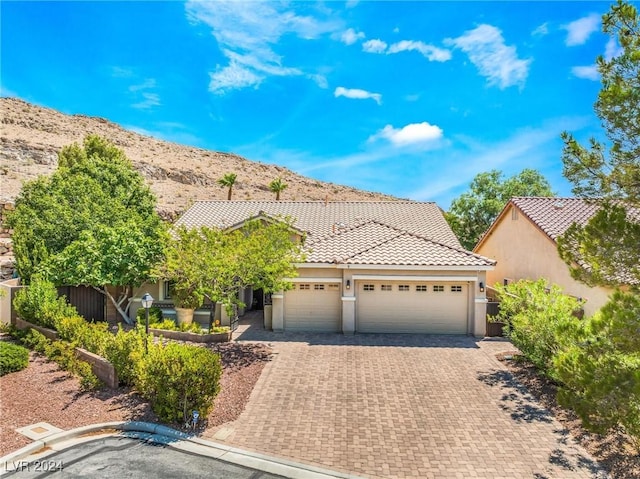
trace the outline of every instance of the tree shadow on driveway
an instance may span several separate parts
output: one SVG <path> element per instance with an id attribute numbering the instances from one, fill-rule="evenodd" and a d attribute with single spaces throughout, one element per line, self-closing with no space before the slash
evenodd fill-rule
<path id="1" fill-rule="evenodd" d="M 500 408 L 509 413 L 513 420 L 519 422 L 540 422 L 551 423 L 553 420 L 553 416 L 546 408 L 542 407 L 523 385 L 516 381 L 508 371 L 501 370 L 498 370 L 487 373 L 478 373 L 477 379 L 491 387 L 499 387 L 503 393 L 500 399 Z"/>

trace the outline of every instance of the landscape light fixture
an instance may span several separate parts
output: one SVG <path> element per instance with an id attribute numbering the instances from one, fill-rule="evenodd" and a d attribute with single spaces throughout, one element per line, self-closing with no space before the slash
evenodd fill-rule
<path id="1" fill-rule="evenodd" d="M 479 282 L 479 290 L 480 292 L 484 292 L 485 290 L 484 284 L 483 282 Z"/>
<path id="2" fill-rule="evenodd" d="M 149 352 L 148 351 L 148 345 L 149 323 L 149 310 L 153 303 L 154 299 L 147 291 L 142 297 L 141 300 L 142 305 L 145 309 L 145 332 L 147 337 L 145 337 L 145 353 Z"/>

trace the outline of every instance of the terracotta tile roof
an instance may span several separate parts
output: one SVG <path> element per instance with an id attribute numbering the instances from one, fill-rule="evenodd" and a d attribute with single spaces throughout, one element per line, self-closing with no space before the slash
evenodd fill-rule
<path id="1" fill-rule="evenodd" d="M 579 198 L 541 197 L 515 197 L 510 201 L 516 206 L 554 241 L 560 236 L 574 223 L 584 225 L 593 217 L 600 207 L 597 201 L 589 201 Z M 637 209 L 628 207 L 628 213 L 635 217 L 640 219 L 640 213 Z"/>
<path id="2" fill-rule="evenodd" d="M 489 266 L 494 265 L 495 261 L 449 245 L 445 245 L 409 232 L 394 228 L 376 221 L 371 221 L 347 230 L 309 242 L 306 245 L 309 250 L 307 262 L 331 262 L 342 264 L 396 265 L 429 266 Z"/>
<path id="3" fill-rule="evenodd" d="M 202 201 L 194 204 L 176 223 L 190 227 L 205 226 L 227 228 L 261 214 L 273 217 L 291 217 L 294 221 L 293 226 L 306 233 L 307 262 L 320 263 L 436 266 L 493 266 L 494 261 L 464 250 L 444 218 L 440 209 L 435 203 L 401 202 L 327 202 L 243 201 Z"/>
<path id="4" fill-rule="evenodd" d="M 515 197 L 510 201 L 516 206 L 527 216 L 554 241 L 560 236 L 574 223 L 585 225 L 589 220 L 599 209 L 598 203 L 592 202 L 588 202 L 584 199 L 576 198 L 541 197 Z"/>

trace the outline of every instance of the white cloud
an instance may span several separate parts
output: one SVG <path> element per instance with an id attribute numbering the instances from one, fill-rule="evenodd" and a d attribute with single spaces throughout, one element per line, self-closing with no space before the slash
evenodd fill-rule
<path id="1" fill-rule="evenodd" d="M 388 48 L 387 53 L 392 54 L 407 51 L 417 51 L 430 61 L 436 61 L 443 62 L 451 59 L 451 53 L 449 50 L 443 49 L 417 41 L 404 40 L 393 44 Z"/>
<path id="2" fill-rule="evenodd" d="M 548 34 L 549 32 L 548 24 L 549 23 L 545 22 L 534 29 L 532 33 L 533 36 L 544 36 Z"/>
<path id="3" fill-rule="evenodd" d="M 591 80 L 596 81 L 600 79 L 600 75 L 597 69 L 597 65 L 592 65 L 588 66 L 578 66 L 572 67 L 571 71 L 573 75 L 579 78 Z"/>
<path id="4" fill-rule="evenodd" d="M 345 31 L 341 34 L 340 39 L 343 43 L 347 45 L 351 45 L 355 43 L 359 40 L 365 38 L 365 34 L 362 32 L 356 32 L 353 28 L 349 28 L 349 29 Z"/>
<path id="5" fill-rule="evenodd" d="M 610 38 L 606 44 L 604 56 L 605 60 L 609 61 L 619 56 L 623 53 L 623 49 L 619 46 L 615 38 Z"/>
<path id="6" fill-rule="evenodd" d="M 518 58 L 516 47 L 506 45 L 501 31 L 494 26 L 483 24 L 474 29 L 467 31 L 460 37 L 445 40 L 445 43 L 455 46 L 465 52 L 471 61 L 478 69 L 481 75 L 487 78 L 489 85 L 496 85 L 502 89 L 516 85 L 523 86 L 526 80 L 531 61 Z"/>
<path id="7" fill-rule="evenodd" d="M 403 146 L 430 143 L 440 139 L 443 135 L 443 130 L 439 127 L 425 122 L 406 125 L 401 128 L 395 128 L 391 125 L 387 125 L 369 138 L 369 141 L 374 141 L 379 139 L 383 139 L 387 140 L 396 146 Z"/>
<path id="8" fill-rule="evenodd" d="M 601 18 L 598 14 L 592 13 L 592 14 L 569 23 L 562 27 L 567 30 L 567 37 L 564 43 L 568 46 L 575 46 L 584 44 L 592 34 L 598 30 L 600 26 Z"/>
<path id="9" fill-rule="evenodd" d="M 382 98 L 381 94 L 369 92 L 365 90 L 359 89 L 349 89 L 342 87 L 337 87 L 334 92 L 334 97 L 339 97 L 341 96 L 352 99 L 373 99 L 379 106 L 381 103 Z"/>
<path id="10" fill-rule="evenodd" d="M 288 4 L 272 2 L 252 2 L 249 9 L 245 2 L 224 1 L 208 2 L 188 1 L 186 5 L 187 16 L 193 21 L 203 23 L 209 26 L 222 52 L 229 60 L 229 65 L 219 67 L 215 72 L 210 73 L 211 80 L 209 90 L 217 94 L 223 94 L 233 89 L 252 87 L 257 88 L 268 76 L 291 76 L 300 75 L 316 79 L 297 68 L 283 65 L 282 58 L 274 49 L 284 35 L 294 35 L 303 40 L 315 39 L 327 33 L 338 31 L 342 25 L 339 20 L 331 19 L 327 13 L 322 13 L 327 19 L 321 19 L 307 15 L 298 15 Z"/>
<path id="11" fill-rule="evenodd" d="M 367 41 L 363 43 L 363 51 L 369 53 L 384 53 L 387 48 L 387 43 L 379 39 L 373 39 Z"/>
<path id="12" fill-rule="evenodd" d="M 329 86 L 327 79 L 324 75 L 320 74 L 308 74 L 307 77 L 314 81 L 318 86 L 319 87 L 323 89 L 327 89 Z"/>
<path id="13" fill-rule="evenodd" d="M 151 78 L 150 79 L 146 79 L 141 83 L 129 86 L 129 91 L 134 92 L 141 91 L 139 90 L 144 90 L 157 87 L 156 86 L 156 80 Z"/>

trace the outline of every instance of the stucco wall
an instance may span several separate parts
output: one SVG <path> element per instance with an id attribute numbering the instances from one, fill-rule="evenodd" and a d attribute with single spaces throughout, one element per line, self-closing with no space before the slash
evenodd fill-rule
<path id="1" fill-rule="evenodd" d="M 585 306 L 585 315 L 592 315 L 606 303 L 611 290 L 599 287 L 591 288 L 571 278 L 568 266 L 561 260 L 558 254 L 556 244 L 541 231 L 524 215 L 518 211 L 517 219 L 513 219 L 512 211 L 514 207 L 510 206 L 499 223 L 494 229 L 492 233 L 475 252 L 498 261 L 494 271 L 487 271 L 487 283 L 491 286 L 497 283 L 502 284 L 505 278 L 512 280 L 546 278 L 549 283 L 561 286 L 567 294 L 588 300 Z"/>

